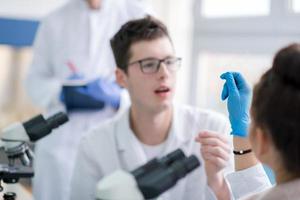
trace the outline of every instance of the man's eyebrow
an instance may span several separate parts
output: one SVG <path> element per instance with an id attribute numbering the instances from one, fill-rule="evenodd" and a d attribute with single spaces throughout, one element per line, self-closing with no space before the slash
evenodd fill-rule
<path id="1" fill-rule="evenodd" d="M 142 59 L 138 59 L 141 60 L 150 60 L 154 59 L 157 60 L 161 60 L 160 58 L 154 57 L 146 57 Z M 176 57 L 173 55 L 169 55 L 167 56 L 165 56 L 164 58 L 161 59 L 171 58 Z"/>

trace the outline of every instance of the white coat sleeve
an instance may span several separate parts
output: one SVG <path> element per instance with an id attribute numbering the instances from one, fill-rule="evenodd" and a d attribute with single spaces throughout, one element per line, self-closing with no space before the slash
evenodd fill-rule
<path id="1" fill-rule="evenodd" d="M 202 176 L 201 175 L 196 169 L 195 171 L 191 173 L 186 177 L 187 179 L 187 184 L 185 189 L 184 196 L 182 199 L 187 200 L 217 200 L 217 199 L 214 193 L 206 183 L 206 178 Z"/>
<path id="2" fill-rule="evenodd" d="M 231 161 L 229 166 L 225 171 L 225 177 L 228 185 L 231 192 L 231 199 L 238 199 L 241 197 L 258 192 L 262 191 L 271 187 L 271 184 L 268 177 L 261 164 L 258 164 L 245 170 L 237 171 L 234 170 L 234 156 L 232 152 L 231 157 Z M 226 130 L 231 130 L 231 128 L 227 126 Z M 230 141 L 233 141 L 232 137 Z M 231 145 L 233 149 L 233 144 L 231 144 Z"/>
<path id="3" fill-rule="evenodd" d="M 232 153 L 229 164 L 224 170 L 225 178 L 228 184 L 231 194 L 231 199 L 238 199 L 243 196 L 261 191 L 266 189 L 271 186 L 270 182 L 261 164 L 259 164 L 250 168 L 236 172 L 234 172 L 234 158 Z M 206 200 L 215 200 L 217 199 L 212 189 L 208 186 L 206 182 L 206 178 L 202 177 L 198 177 L 194 176 L 195 180 L 189 180 L 187 186 L 184 199 L 189 200 L 205 199 Z M 220 133 L 220 134 L 229 135 L 230 130 L 230 126 L 229 122 L 226 118 L 214 115 L 210 115 L 212 116 L 207 120 L 209 125 L 207 125 L 206 129 Z M 199 184 L 194 184 L 200 181 L 199 180 L 203 181 Z M 203 191 L 203 185 L 205 186 Z M 234 144 L 229 144 L 232 146 Z"/>
<path id="4" fill-rule="evenodd" d="M 97 166 L 95 157 L 97 157 L 97 155 L 93 155 L 92 151 L 89 149 L 90 147 L 86 141 L 88 140 L 83 139 L 79 146 L 75 163 L 73 171 L 71 183 L 70 196 L 69 200 L 95 200 L 96 198 L 96 186 L 98 182 L 102 177 L 101 168 L 100 170 Z"/>
<path id="5" fill-rule="evenodd" d="M 60 104 L 59 99 L 59 95 L 61 88 L 61 84 L 57 77 L 55 77 L 51 64 L 51 52 L 53 45 L 51 43 L 52 39 L 53 39 L 47 23 L 42 23 L 39 28 L 35 41 L 34 45 L 33 60 L 25 80 L 25 88 L 29 96 L 34 104 L 44 109 L 48 109 L 58 104 Z"/>
<path id="6" fill-rule="evenodd" d="M 233 194 L 233 199 L 239 199 L 242 197 L 247 196 L 250 194 L 261 192 L 271 187 L 272 186 L 266 173 L 264 170 L 263 166 L 260 164 L 258 164 L 254 166 L 244 170 L 233 172 L 235 173 L 228 174 L 226 178 L 231 188 L 232 196 Z"/>

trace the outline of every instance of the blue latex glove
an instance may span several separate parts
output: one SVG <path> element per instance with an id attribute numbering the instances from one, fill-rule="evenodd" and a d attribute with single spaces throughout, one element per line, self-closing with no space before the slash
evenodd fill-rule
<path id="1" fill-rule="evenodd" d="M 64 102 L 68 110 L 81 109 L 101 109 L 108 104 L 112 106 L 116 109 L 118 109 L 120 102 L 120 95 L 121 89 L 116 83 L 104 80 L 98 78 L 83 86 L 63 86 L 62 92 L 64 98 Z"/>
<path id="2" fill-rule="evenodd" d="M 231 122 L 232 133 L 234 136 L 245 137 L 248 135 L 248 128 L 250 121 L 249 112 L 251 97 L 251 92 L 250 88 L 240 73 L 234 72 L 227 72 L 221 75 L 221 79 L 227 80 L 224 85 L 221 97 L 223 101 L 224 100 L 228 99 L 227 103 L 227 107 L 229 114 L 230 124 Z"/>
<path id="3" fill-rule="evenodd" d="M 119 85 L 115 82 L 105 80 L 98 78 L 87 85 L 87 90 L 91 97 L 95 99 L 100 101 L 102 100 L 105 104 L 110 105 L 116 109 L 118 109 L 120 105 L 120 99 L 121 89 Z"/>

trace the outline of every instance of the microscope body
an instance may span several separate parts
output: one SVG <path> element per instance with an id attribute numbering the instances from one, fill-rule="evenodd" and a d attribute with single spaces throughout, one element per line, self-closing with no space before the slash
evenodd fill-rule
<path id="1" fill-rule="evenodd" d="M 23 123 L 18 122 L 12 124 L 1 131 L 0 140 L 0 148 L 5 150 L 4 151 L 8 159 L 8 164 L 0 164 L 0 193 L 3 189 L 1 183 L 2 181 L 9 184 L 13 183 L 17 183 L 20 178 L 30 178 L 34 176 L 34 173 L 32 167 L 32 162 L 34 158 L 34 155 L 28 145 L 29 142 L 35 142 L 40 139 L 51 133 L 53 129 L 54 129 L 67 122 L 68 121 L 68 117 L 64 112 L 60 112 L 46 119 L 41 115 L 34 117 L 27 121 Z M 8 192 L 4 194 L 4 198 L 11 199 L 15 198 L 12 193 Z M 23 165 L 20 165 L 15 163 L 16 160 L 20 160 Z"/>
<path id="2" fill-rule="evenodd" d="M 180 148 L 174 151 L 161 158 L 157 158 L 153 159 L 131 172 L 126 172 L 122 170 L 119 170 L 108 176 L 99 181 L 97 186 L 96 195 L 97 200 L 136 200 L 153 199 L 159 197 L 163 193 L 175 185 L 177 182 L 179 180 L 186 176 L 186 175 L 200 166 L 199 160 L 193 155 L 186 157 Z"/>

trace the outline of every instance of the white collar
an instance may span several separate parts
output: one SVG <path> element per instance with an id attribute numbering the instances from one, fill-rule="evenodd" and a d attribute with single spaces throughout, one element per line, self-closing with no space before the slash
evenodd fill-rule
<path id="1" fill-rule="evenodd" d="M 116 138 L 117 146 L 118 150 L 123 151 L 127 149 L 128 149 L 128 145 L 129 145 L 133 142 L 135 135 L 132 130 L 130 126 L 130 122 L 129 118 L 130 112 L 130 108 L 128 108 L 120 117 L 117 123 L 116 128 L 117 129 L 116 134 L 117 132 Z M 183 126 L 182 116 L 181 115 L 180 108 L 176 106 L 173 106 L 173 115 L 171 127 L 168 136 L 168 140 L 171 140 L 173 144 L 181 144 L 186 142 L 191 139 L 185 135 L 187 134 L 192 134 L 188 132 L 190 130 L 183 130 L 182 126 Z M 173 137 L 171 138 L 169 139 L 169 137 Z"/>

